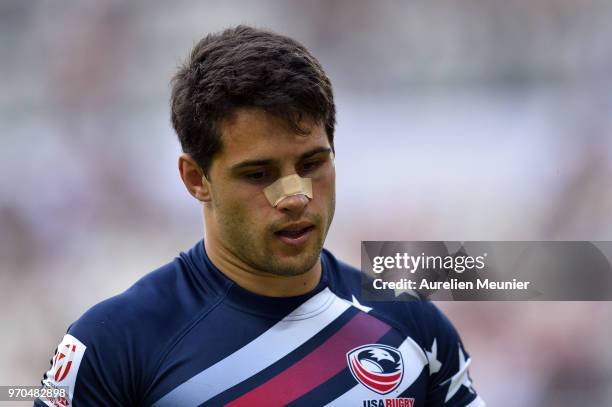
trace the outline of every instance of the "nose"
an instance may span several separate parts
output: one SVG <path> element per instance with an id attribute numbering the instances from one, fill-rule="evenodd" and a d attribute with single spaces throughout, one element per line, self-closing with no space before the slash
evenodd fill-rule
<path id="1" fill-rule="evenodd" d="M 309 201 L 308 197 L 302 194 L 288 196 L 283 199 L 277 204 L 277 208 L 283 212 L 291 214 L 299 214 L 304 211 Z"/>

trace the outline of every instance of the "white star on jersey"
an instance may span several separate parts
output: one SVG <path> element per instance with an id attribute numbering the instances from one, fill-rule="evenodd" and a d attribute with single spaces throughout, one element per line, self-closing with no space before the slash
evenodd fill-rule
<path id="1" fill-rule="evenodd" d="M 461 386 L 466 386 L 471 393 L 473 393 L 471 386 L 472 383 L 469 377 L 468 372 L 468 367 L 471 362 L 471 359 L 466 359 L 460 344 L 458 344 L 459 363 L 459 367 L 458 371 L 454 376 L 442 383 L 442 385 L 450 381 L 449 389 L 446 396 L 445 401 L 446 402 L 454 396 Z"/>
<path id="2" fill-rule="evenodd" d="M 371 310 L 373 309 L 371 308 L 361 304 L 360 303 L 354 295 L 352 297 L 352 305 L 361 310 L 367 313 Z"/>
<path id="3" fill-rule="evenodd" d="M 437 373 L 441 369 L 442 363 L 438 360 L 437 359 L 437 342 L 435 338 L 434 339 L 433 343 L 431 347 L 431 351 L 425 351 L 429 363 L 429 367 L 430 375 Z"/>

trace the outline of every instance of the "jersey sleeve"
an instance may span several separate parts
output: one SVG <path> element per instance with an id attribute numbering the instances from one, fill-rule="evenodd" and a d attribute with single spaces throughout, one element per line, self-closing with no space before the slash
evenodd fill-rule
<path id="1" fill-rule="evenodd" d="M 429 364 L 429 373 L 430 377 L 426 402 L 427 407 L 441 406 L 448 407 L 484 407 L 485 403 L 479 396 L 474 388 L 469 372 L 469 368 L 471 361 L 456 330 L 450 322 L 437 307 L 429 303 L 431 320 L 433 329 L 424 348 Z"/>
<path id="2" fill-rule="evenodd" d="M 42 385 L 47 388 L 57 388 L 62 387 L 67 389 L 67 396 L 55 399 L 37 399 L 34 406 L 52 406 L 56 407 L 81 406 L 124 406 L 135 405 L 130 396 L 135 379 L 132 373 L 132 365 L 130 353 L 130 345 L 122 334 L 120 327 L 116 327 L 101 309 L 94 307 L 70 327 L 51 359 L 51 367 L 43 376 Z"/>

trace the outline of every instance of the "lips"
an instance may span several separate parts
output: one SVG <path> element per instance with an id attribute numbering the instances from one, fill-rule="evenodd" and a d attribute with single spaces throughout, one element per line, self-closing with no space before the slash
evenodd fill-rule
<path id="1" fill-rule="evenodd" d="M 314 228 L 314 226 L 307 226 L 307 227 L 294 230 L 284 229 L 277 232 L 276 233 L 277 235 L 286 236 L 292 238 L 297 238 L 303 235 L 309 231 L 310 230 Z"/>
<path id="2" fill-rule="evenodd" d="M 315 226 L 309 223 L 303 222 L 302 223 L 298 223 L 287 226 L 275 232 L 276 237 L 277 236 L 284 242 L 291 245 L 299 245 L 305 242 L 308 238 Z"/>

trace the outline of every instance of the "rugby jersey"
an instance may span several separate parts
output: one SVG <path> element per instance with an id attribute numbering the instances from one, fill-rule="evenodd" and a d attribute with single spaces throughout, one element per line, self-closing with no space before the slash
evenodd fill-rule
<path id="1" fill-rule="evenodd" d="M 201 240 L 191 249 L 164 266 L 146 275 L 125 292 L 95 305 L 71 326 L 53 356 L 51 368 L 45 373 L 43 384 L 48 387 L 68 386 L 68 397 L 35 401 L 35 406 L 262 406 L 351 406 L 360 407 L 485 406 L 473 387 L 468 371 L 470 359 L 455 329 L 435 305 L 427 301 L 360 302 L 361 276 L 359 270 L 341 262 L 325 249 L 321 253 L 322 275 L 318 286 L 308 294 L 282 298 L 261 296 L 245 290 L 229 279 L 213 265 Z"/>

